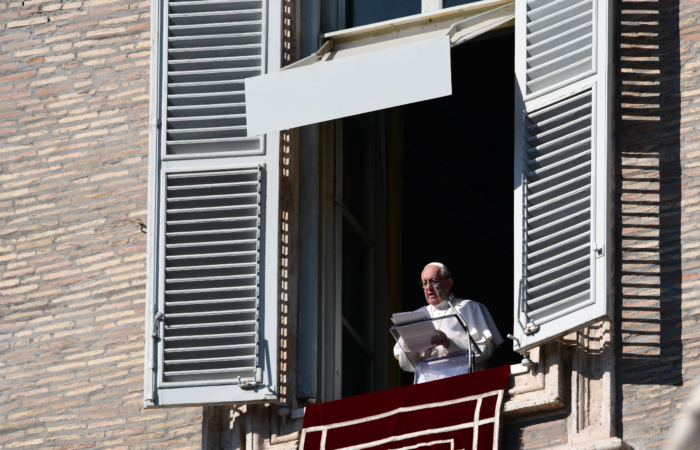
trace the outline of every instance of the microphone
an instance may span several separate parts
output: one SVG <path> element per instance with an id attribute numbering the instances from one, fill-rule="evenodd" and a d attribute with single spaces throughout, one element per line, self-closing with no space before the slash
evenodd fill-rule
<path id="1" fill-rule="evenodd" d="M 474 371 L 473 357 L 473 353 L 472 349 L 475 348 L 478 353 L 481 354 L 481 350 L 479 348 L 475 343 L 473 345 L 473 339 L 470 334 L 469 329 L 463 317 L 459 313 L 443 290 L 440 284 L 436 282 L 435 288 L 438 293 L 447 301 L 451 308 L 454 313 L 466 332 L 469 338 L 468 343 L 468 372 L 471 373 Z"/>

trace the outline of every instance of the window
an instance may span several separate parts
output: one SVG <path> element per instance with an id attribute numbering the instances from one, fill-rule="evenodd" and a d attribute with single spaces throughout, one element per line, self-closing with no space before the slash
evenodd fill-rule
<path id="1" fill-rule="evenodd" d="M 418 289 L 419 274 L 427 261 L 438 260 L 445 262 L 455 274 L 457 295 L 487 304 L 503 334 L 510 332 L 513 320 L 510 298 L 512 286 L 510 275 L 512 253 L 512 155 L 508 152 L 513 140 L 512 130 L 503 130 L 500 124 L 512 120 L 513 93 L 494 88 L 512 82 L 512 31 L 453 48 L 451 70 L 453 78 L 459 77 L 463 83 L 453 85 L 453 95 L 324 123 L 322 127 L 330 137 L 323 140 L 322 155 L 329 163 L 322 168 L 322 177 L 332 187 L 322 207 L 333 211 L 321 226 L 322 234 L 328 235 L 327 253 L 322 265 L 327 274 L 320 278 L 333 287 L 323 293 L 324 316 L 342 313 L 343 317 L 325 325 L 318 345 L 325 353 L 318 363 L 336 376 L 323 376 L 318 400 L 327 400 L 365 393 L 412 383 L 414 374 L 400 371 L 393 354 L 393 339 L 388 333 L 390 313 L 417 309 L 425 304 L 422 291 Z M 517 363 L 522 359 L 506 345 L 496 351 L 491 363 L 498 365 Z M 507 56 L 477 71 L 469 71 L 473 58 L 485 58 L 495 53 Z M 481 106 L 477 108 L 463 108 L 469 101 Z M 473 85 L 485 87 L 476 92 Z M 497 283 L 482 281 L 497 278 Z M 348 324 L 358 332 L 351 333 Z M 375 155 L 368 159 L 368 150 Z"/>
<path id="2" fill-rule="evenodd" d="M 267 72 L 268 61 L 279 61 L 279 55 L 268 54 L 268 41 L 280 40 L 279 14 L 268 14 L 266 1 L 210 0 L 181 1 L 168 0 L 152 11 L 152 36 L 160 37 L 152 53 L 148 250 L 148 277 L 146 311 L 146 366 L 144 407 L 277 400 L 276 383 L 277 359 L 278 219 L 279 190 L 278 133 L 248 136 L 244 79 Z M 270 12 L 282 6 L 272 2 Z"/>
<path id="3" fill-rule="evenodd" d="M 608 4 L 594 0 L 536 0 L 515 4 L 515 141 L 514 160 L 511 197 L 513 207 L 514 248 L 499 275 L 515 266 L 512 303 L 514 346 L 521 353 L 609 315 L 610 233 L 608 229 L 610 156 L 610 25 Z M 389 115 L 388 108 L 419 105 L 451 95 L 460 78 L 448 73 L 456 62 L 454 47 L 486 32 L 497 33 L 512 19 L 513 5 L 495 1 L 444 10 L 438 15 L 423 14 L 373 25 L 371 33 L 362 27 L 324 34 L 326 44 L 315 54 L 280 73 L 249 80 L 246 87 L 252 102 L 249 109 L 251 130 L 265 131 L 338 119 L 374 111 Z M 470 162 L 460 167 L 466 179 L 473 179 L 472 172 L 485 169 Z M 283 111 L 284 104 L 293 105 L 303 102 L 307 109 Z M 482 105 L 467 100 L 462 107 L 476 109 Z M 274 117 L 262 111 L 276 110 Z M 468 134 L 463 139 L 472 144 Z"/>

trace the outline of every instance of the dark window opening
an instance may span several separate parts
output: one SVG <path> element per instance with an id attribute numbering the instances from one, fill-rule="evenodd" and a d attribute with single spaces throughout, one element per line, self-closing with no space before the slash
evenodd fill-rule
<path id="1" fill-rule="evenodd" d="M 340 152 L 336 154 L 336 203 L 342 203 L 340 234 L 342 285 L 342 396 L 346 397 L 413 383 L 413 373 L 401 372 L 392 350 L 394 340 L 389 335 L 390 313 L 415 310 L 426 304 L 423 292 L 417 287 L 421 272 L 426 263 L 439 260 L 451 269 L 455 282 L 454 291 L 458 297 L 482 302 L 489 309 L 503 338 L 513 330 L 513 134 L 514 50 L 512 28 L 491 32 L 485 38 L 452 48 L 452 96 L 343 119 Z M 488 362 L 492 367 L 517 363 L 522 358 L 512 351 L 512 343 L 507 339 Z"/>
<path id="2" fill-rule="evenodd" d="M 409 311 L 424 306 L 426 302 L 418 286 L 419 276 L 425 264 L 434 261 L 442 262 L 451 270 L 455 284 L 453 290 L 457 297 L 474 300 L 487 306 L 503 337 L 513 330 L 513 130 L 514 86 L 513 63 L 514 57 L 513 34 L 465 44 L 452 49 L 452 96 L 404 106 L 402 262 L 402 310 Z M 508 338 L 489 360 L 491 367 L 520 362 L 521 357 L 512 351 L 512 342 Z M 412 374 L 403 373 L 402 384 L 412 384 Z"/>

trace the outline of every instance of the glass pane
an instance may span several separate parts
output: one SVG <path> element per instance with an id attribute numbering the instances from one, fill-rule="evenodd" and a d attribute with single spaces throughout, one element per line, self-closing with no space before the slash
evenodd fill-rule
<path id="1" fill-rule="evenodd" d="M 355 27 L 379 22 L 421 13 L 421 0 L 384 0 L 380 1 L 374 0 L 346 0 L 348 11 L 352 14 L 348 14 L 346 28 Z"/>
<path id="2" fill-rule="evenodd" d="M 367 193 L 368 173 L 367 167 L 368 159 L 368 136 L 359 124 L 357 120 L 351 117 L 343 120 L 343 202 L 358 222 L 364 227 L 366 226 L 365 215 Z"/>
<path id="3" fill-rule="evenodd" d="M 447 8 L 451 7 L 465 4 L 472 3 L 480 0 L 467 0 L 469 1 L 461 0 L 443 0 L 443 8 Z"/>
<path id="4" fill-rule="evenodd" d="M 369 257 L 367 246 L 348 221 L 344 219 L 342 233 L 342 314 L 360 336 L 366 341 L 366 310 L 368 291 L 368 279 L 366 269 Z"/>
<path id="5" fill-rule="evenodd" d="M 343 354 L 342 363 L 342 397 L 344 398 L 371 392 L 371 381 L 370 377 L 371 363 L 370 359 L 346 329 L 343 329 L 342 342 L 342 350 Z"/>

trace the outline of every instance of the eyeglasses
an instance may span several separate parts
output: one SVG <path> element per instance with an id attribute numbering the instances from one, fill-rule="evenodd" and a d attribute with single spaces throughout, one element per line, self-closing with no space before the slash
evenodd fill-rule
<path id="1" fill-rule="evenodd" d="M 424 290 L 429 288 L 429 286 L 434 287 L 441 281 L 446 278 L 439 278 L 441 279 L 434 278 L 427 280 L 421 280 L 420 288 Z"/>

